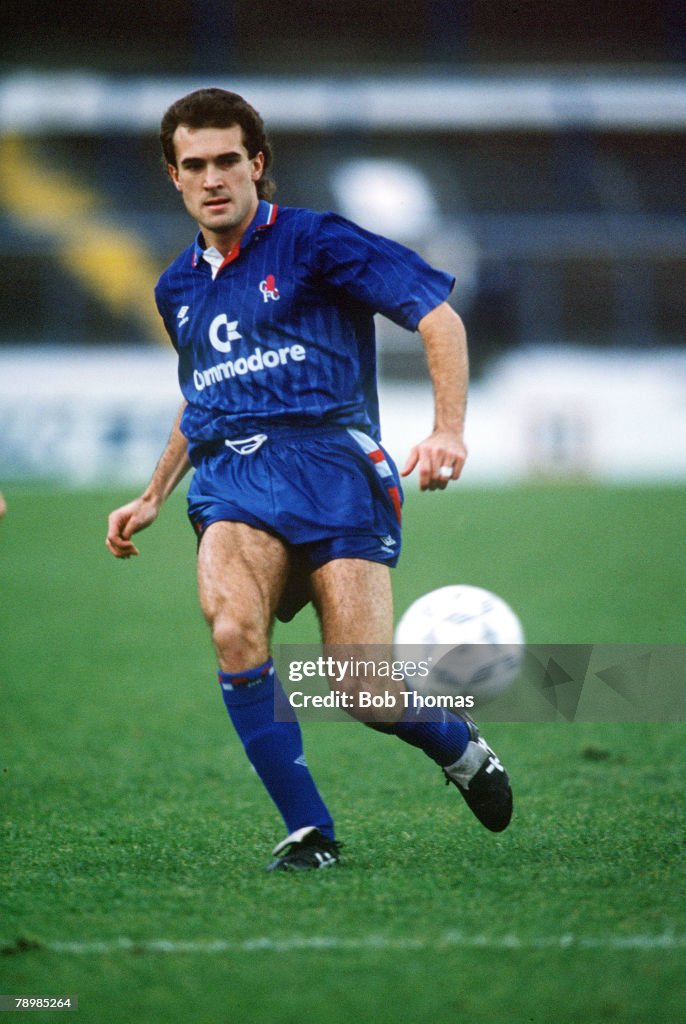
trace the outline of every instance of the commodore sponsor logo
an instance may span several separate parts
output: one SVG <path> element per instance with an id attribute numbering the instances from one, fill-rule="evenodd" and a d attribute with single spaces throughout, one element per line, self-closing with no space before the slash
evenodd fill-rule
<path id="1" fill-rule="evenodd" d="M 248 355 L 216 364 L 202 371 L 196 369 L 193 374 L 194 385 L 198 391 L 202 391 L 206 388 L 230 379 L 272 369 L 286 365 L 290 362 L 303 362 L 306 358 L 306 348 L 300 344 L 294 344 L 273 349 L 262 349 L 257 347 Z"/>
<path id="2" fill-rule="evenodd" d="M 223 353 L 228 353 L 231 349 L 232 342 L 241 339 L 241 334 L 237 331 L 238 321 L 229 321 L 227 314 L 220 314 L 213 319 L 210 325 L 209 332 L 209 338 L 212 345 L 215 349 Z"/>
<path id="3" fill-rule="evenodd" d="M 200 391 L 226 380 L 258 372 L 271 370 L 292 362 L 303 362 L 306 358 L 306 348 L 302 345 L 297 343 L 273 349 L 254 348 L 248 355 L 218 363 L 204 370 L 194 370 L 193 379 L 196 389 Z M 238 320 L 230 321 L 228 316 L 223 313 L 216 316 L 212 321 L 209 328 L 209 339 L 212 346 L 221 353 L 229 353 L 232 348 L 232 343 L 243 338 L 238 329 Z M 179 316 L 187 312 L 188 306 L 179 311 Z"/>

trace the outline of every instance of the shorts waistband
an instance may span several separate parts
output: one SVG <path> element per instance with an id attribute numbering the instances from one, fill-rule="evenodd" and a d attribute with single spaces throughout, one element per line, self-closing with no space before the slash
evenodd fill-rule
<path id="1" fill-rule="evenodd" d="M 347 432 L 348 427 L 335 424 L 322 424 L 318 425 L 304 425 L 294 426 L 282 425 L 259 428 L 254 432 L 254 436 L 265 436 L 269 441 L 286 440 L 313 437 L 317 437 L 343 433 Z M 247 430 L 240 436 L 249 436 L 253 431 Z M 227 439 L 233 440 L 233 437 Z"/>
<path id="2" fill-rule="evenodd" d="M 323 438 L 328 436 L 345 434 L 350 429 L 346 426 L 333 424 L 294 426 L 278 425 L 255 429 L 254 432 L 249 428 L 230 437 L 206 441 L 192 442 L 192 453 L 195 459 L 224 450 L 230 450 L 237 454 L 246 455 L 254 453 L 265 444 L 288 443 L 310 438 Z"/>

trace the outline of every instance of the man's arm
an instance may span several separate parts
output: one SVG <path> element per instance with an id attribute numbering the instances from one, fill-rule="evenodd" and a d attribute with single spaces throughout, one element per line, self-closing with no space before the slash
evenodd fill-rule
<path id="1" fill-rule="evenodd" d="M 425 490 L 444 489 L 450 480 L 458 480 L 468 453 L 463 439 L 469 372 L 466 333 L 461 319 L 445 301 L 429 313 L 419 322 L 418 329 L 425 348 L 428 367 L 433 386 L 435 416 L 433 433 L 411 449 L 402 475 L 407 477 L 418 465 L 420 489 Z"/>
<path id="2" fill-rule="evenodd" d="M 133 534 L 151 525 L 156 518 L 163 503 L 190 468 L 190 463 L 187 453 L 187 440 L 181 432 L 179 425 L 186 403 L 184 402 L 179 410 L 166 446 L 161 456 L 150 482 L 142 495 L 111 513 L 108 519 L 108 531 L 105 545 L 116 558 L 126 558 L 140 553 L 131 540 Z"/>

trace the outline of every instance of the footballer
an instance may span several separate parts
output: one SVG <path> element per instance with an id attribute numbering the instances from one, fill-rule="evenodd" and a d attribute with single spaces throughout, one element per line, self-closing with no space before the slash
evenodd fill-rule
<path id="1" fill-rule="evenodd" d="M 447 302 L 455 280 L 405 247 L 370 232 L 335 214 L 276 205 L 268 173 L 273 155 L 260 116 L 239 94 L 207 87 L 180 98 L 163 114 L 160 135 L 167 173 L 198 230 L 195 239 L 161 275 L 154 298 L 176 352 L 182 402 L 166 447 L 143 494 L 110 514 L 106 544 L 113 555 L 124 559 L 139 554 L 132 537 L 155 521 L 165 499 L 189 470 L 188 515 L 198 539 L 197 574 L 199 601 L 212 636 L 224 704 L 244 749 L 284 822 L 286 836 L 274 848 L 271 871 L 321 869 L 339 863 L 340 846 L 332 817 L 305 759 L 300 726 L 274 669 L 269 638 L 276 617 L 288 622 L 308 601 L 316 608 L 323 645 L 392 645 L 393 621 L 390 570 L 398 561 L 401 545 L 402 477 L 417 471 L 421 490 L 440 490 L 459 478 L 466 456 L 463 434 L 468 368 L 463 322 Z M 414 702 L 399 698 L 392 710 L 362 711 L 354 700 L 363 683 L 353 677 L 345 682 L 355 718 L 426 753 L 455 785 L 481 823 L 496 833 L 507 827 L 513 809 L 508 774 L 467 715 L 439 708 L 419 713 Z M 377 312 L 422 337 L 432 383 L 436 416 L 432 433 L 413 447 L 401 473 L 382 445 L 376 384 L 376 349 L 373 318 Z M 395 681 L 397 696 L 407 692 L 407 682 Z"/>

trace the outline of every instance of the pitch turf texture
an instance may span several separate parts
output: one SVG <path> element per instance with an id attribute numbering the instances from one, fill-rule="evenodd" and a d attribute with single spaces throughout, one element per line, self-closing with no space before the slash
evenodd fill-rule
<path id="1" fill-rule="evenodd" d="M 184 520 L 181 496 L 173 498 L 154 529 L 141 537 L 142 556 L 126 564 L 113 561 L 102 546 L 106 512 L 129 495 L 8 491 L 10 512 L 0 527 L 2 587 L 2 901 L 0 993 L 79 996 L 78 1019 L 86 1024 L 205 1022 L 470 1022 L 474 1024 L 599 1024 L 603 1022 L 684 1022 L 686 937 L 683 876 L 684 724 L 491 724 L 486 733 L 513 775 L 517 812 L 510 830 L 498 837 L 485 832 L 422 754 L 354 724 L 305 723 L 308 758 L 336 816 L 345 856 L 342 868 L 304 876 L 268 875 L 262 870 L 283 830 L 234 739 L 221 701 L 205 626 L 195 605 L 193 538 Z M 453 581 L 473 582 L 502 593 L 522 615 L 530 642 L 685 642 L 683 547 L 685 490 L 539 487 L 408 496 L 405 558 L 394 579 L 399 610 L 426 589 Z M 314 623 L 306 616 L 279 639 L 311 641 Z M 34 1020 L 58 1020 L 57 1012 L 37 1012 Z"/>

